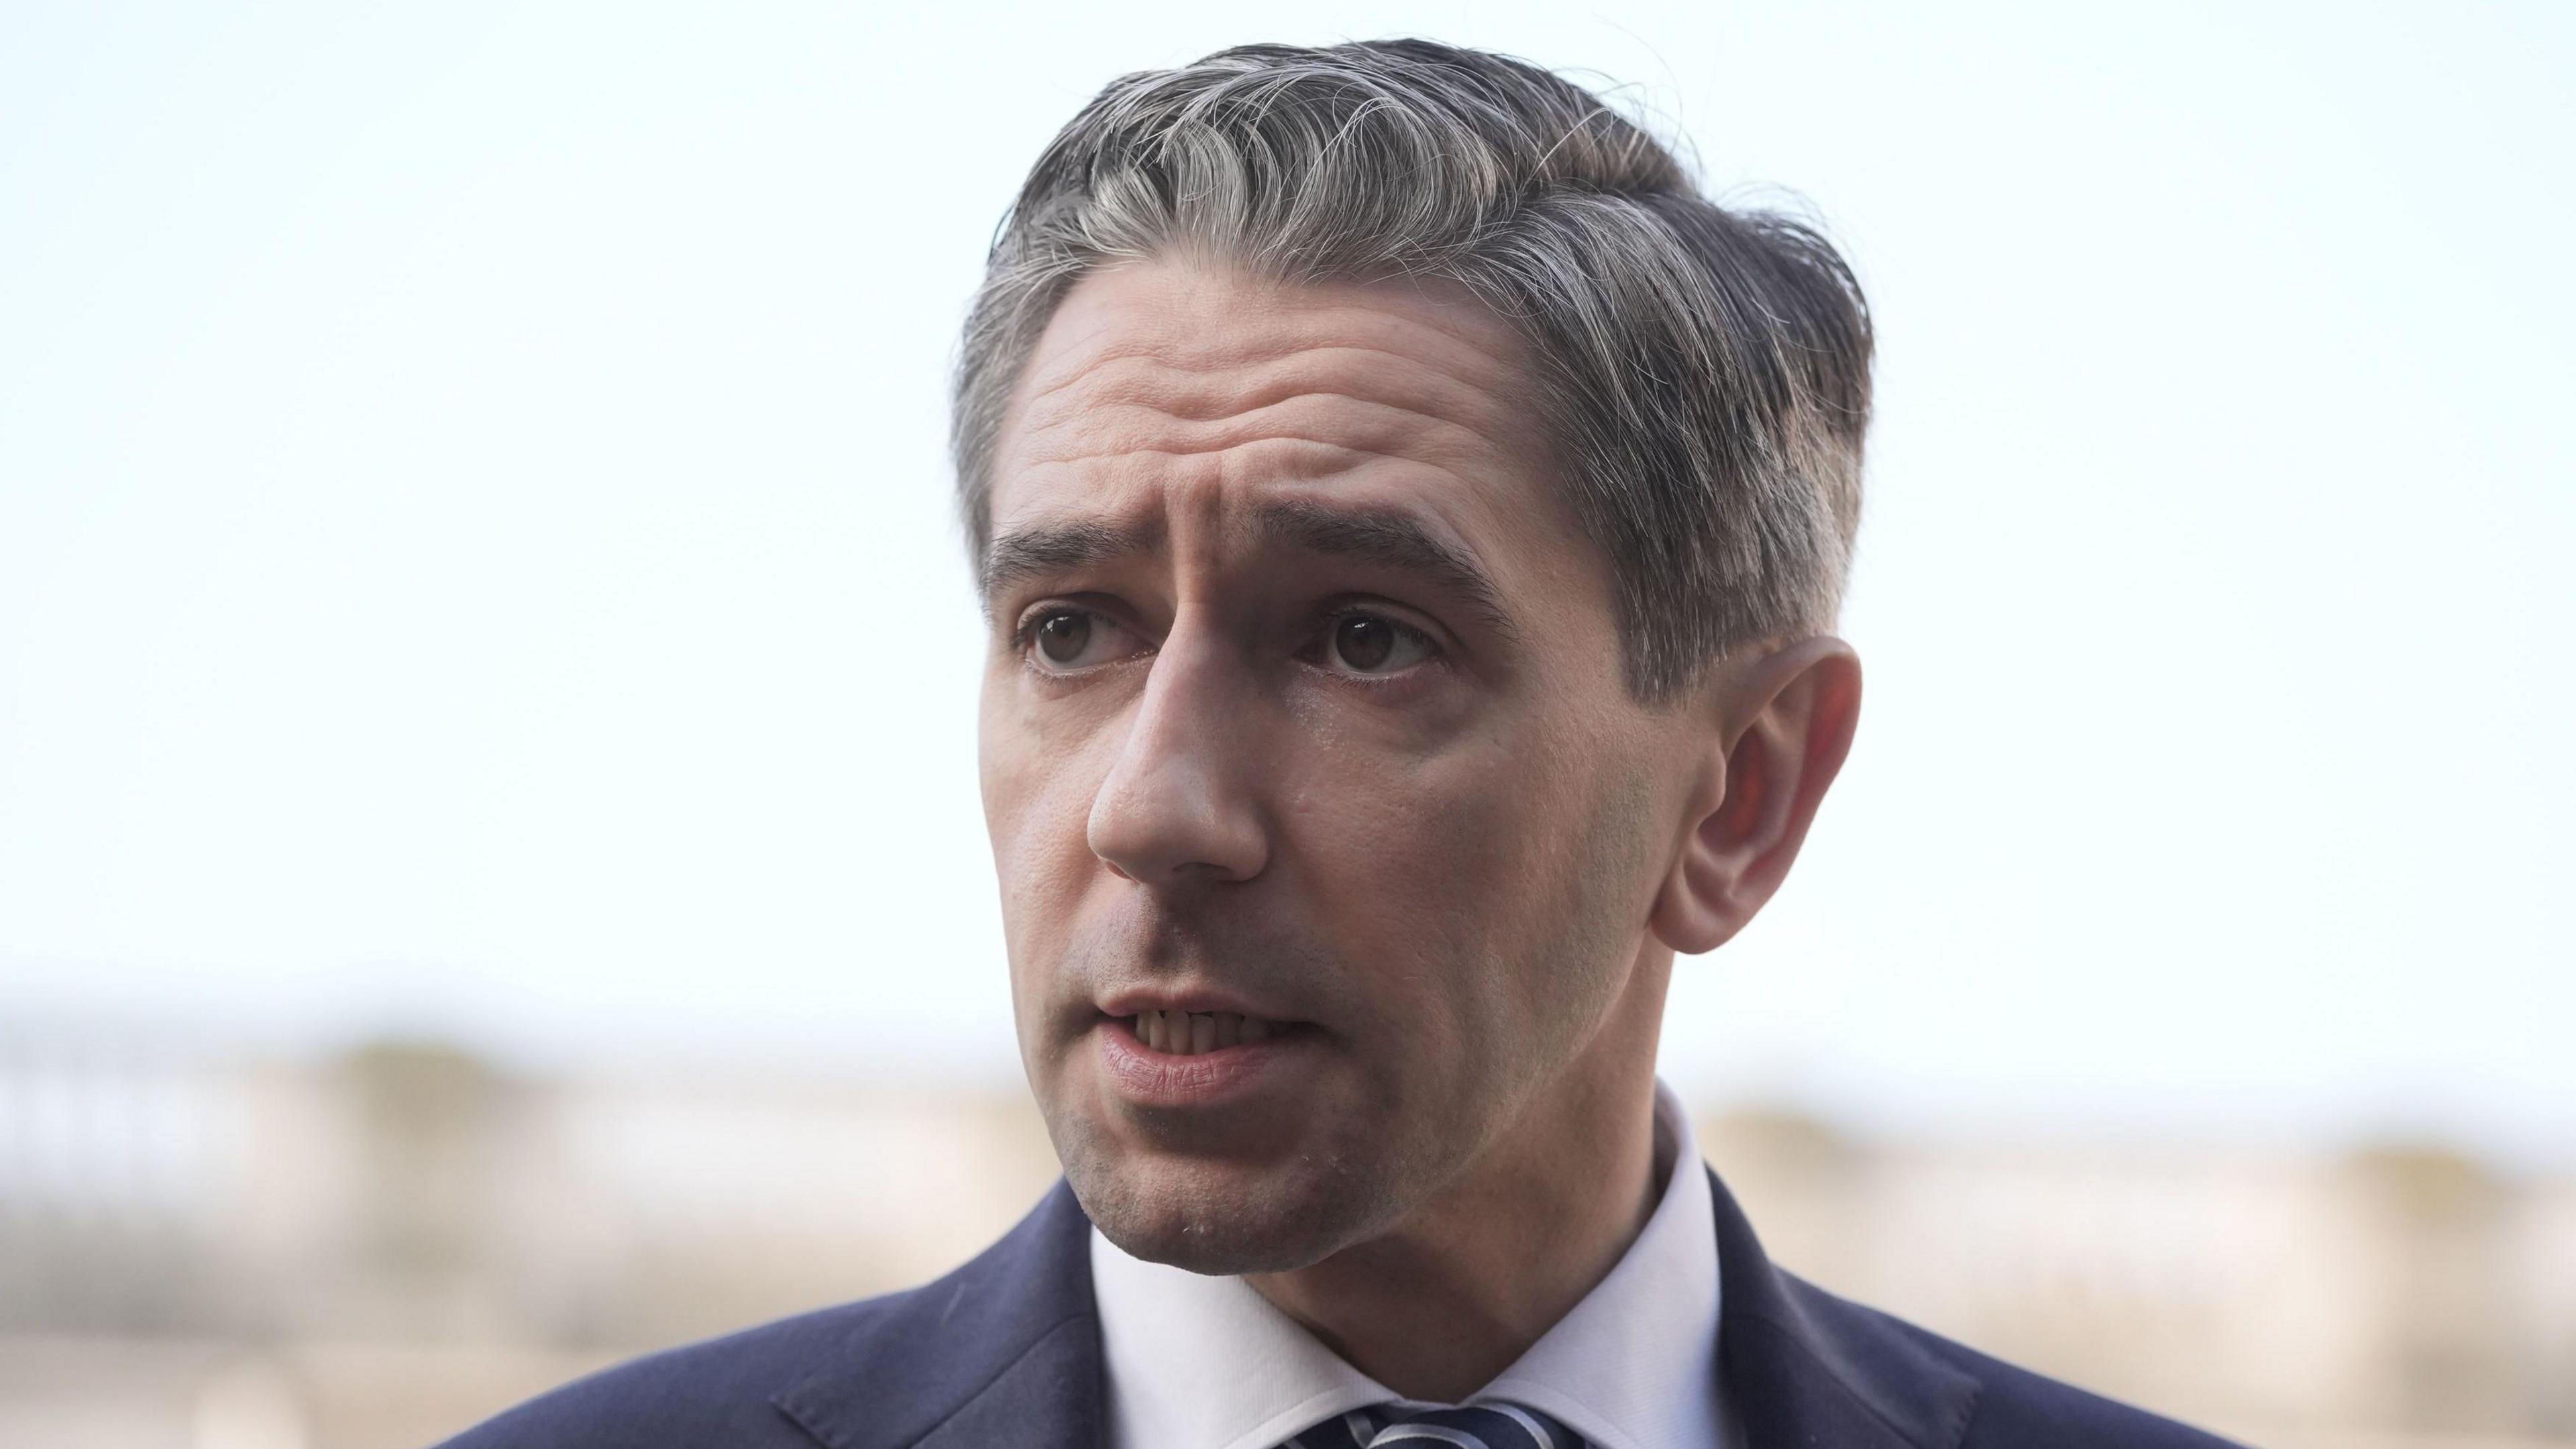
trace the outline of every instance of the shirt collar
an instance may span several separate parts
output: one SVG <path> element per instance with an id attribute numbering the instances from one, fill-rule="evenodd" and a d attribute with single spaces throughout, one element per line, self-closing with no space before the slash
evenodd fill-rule
<path id="1" fill-rule="evenodd" d="M 1672 1147 L 1669 1173 L 1657 1207 L 1618 1264 L 1574 1308 L 1477 1396 L 1505 1399 L 1546 1412 L 1602 1449 L 1648 1449 L 1669 1444 L 1725 1442 L 1717 1363 L 1720 1293 L 1711 1190 L 1688 1118 L 1672 1090 L 1658 1081 L 1655 1100 L 1656 1134 Z M 1107 1380 L 1113 1449 L 1267 1449 L 1332 1414 L 1391 1401 L 1407 1402 L 1340 1358 L 1239 1278 L 1206 1276 L 1133 1258 L 1093 1229 L 1090 1248 Z"/>

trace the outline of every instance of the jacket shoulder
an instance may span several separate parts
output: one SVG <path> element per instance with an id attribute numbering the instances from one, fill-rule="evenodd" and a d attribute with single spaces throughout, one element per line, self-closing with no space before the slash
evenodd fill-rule
<path id="1" fill-rule="evenodd" d="M 2232 1442 L 2184 1423 L 2056 1381 L 1942 1339 L 1940 1345 L 1981 1377 L 1984 1386 L 1960 1449 L 1998 1449 L 2079 1443 L 2124 1449 L 2241 1449 Z"/>
<path id="2" fill-rule="evenodd" d="M 878 1326 L 927 1289 L 916 1289 L 819 1310 L 619 1363 L 555 1388 L 446 1441 L 439 1449 L 655 1449 L 659 1446 L 722 1444 L 764 1449 L 774 1445 L 812 1449 L 812 1440 L 771 1401 L 782 1387 L 848 1359 Z"/>
<path id="3" fill-rule="evenodd" d="M 814 1449 L 815 1444 L 912 1443 L 957 1413 L 1023 1362 L 1040 1361 L 1047 1345 L 1080 1344 L 1092 1304 L 1085 1242 L 1090 1228 L 1069 1188 L 1062 1180 L 1016 1227 L 974 1259 L 928 1285 L 790 1318 L 617 1365 L 552 1391 L 448 1441 L 443 1449 L 697 1449 Z"/>
<path id="4" fill-rule="evenodd" d="M 1873 1308 L 1843 1299 L 1784 1272 L 1778 1276 L 1810 1325 L 1832 1324 L 1831 1335 L 1844 1340 L 1843 1352 L 1870 1355 L 1867 1344 L 1901 1345 L 1974 1380 L 1977 1387 L 1955 1439 L 1932 1449 L 2046 1449 L 2078 1443 L 2093 1449 L 2241 1449 L 2228 1441 L 2179 1422 L 2013 1365 Z"/>

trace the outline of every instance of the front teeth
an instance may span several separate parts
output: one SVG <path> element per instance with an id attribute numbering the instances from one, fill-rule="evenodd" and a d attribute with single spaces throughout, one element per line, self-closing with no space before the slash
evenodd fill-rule
<path id="1" fill-rule="evenodd" d="M 1134 1020 L 1136 1038 L 1155 1049 L 1186 1056 L 1264 1040 L 1272 1033 L 1269 1022 L 1232 1013 L 1190 1013 L 1175 1011 L 1143 1011 Z"/>

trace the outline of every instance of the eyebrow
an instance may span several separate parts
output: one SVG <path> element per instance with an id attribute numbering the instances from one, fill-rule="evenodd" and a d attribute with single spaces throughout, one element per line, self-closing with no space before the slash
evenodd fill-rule
<path id="1" fill-rule="evenodd" d="M 987 607 L 996 595 L 1032 577 L 1092 566 L 1116 557 L 1152 551 L 1161 542 L 1159 527 L 1084 521 L 1027 527 L 997 537 L 987 546 L 979 572 L 980 588 Z"/>
<path id="2" fill-rule="evenodd" d="M 1464 604 L 1505 639 L 1517 639 L 1518 631 L 1499 589 L 1471 551 L 1440 536 L 1412 514 L 1399 509 L 1339 507 L 1309 500 L 1282 500 L 1261 504 L 1253 513 L 1253 528 L 1264 541 L 1287 544 L 1313 553 L 1368 562 L 1420 577 Z M 1094 566 L 1118 557 L 1155 551 L 1164 542 L 1160 525 L 1083 521 L 1032 526 L 999 536 L 986 548 L 979 579 L 987 608 L 996 595 L 1033 577 Z"/>
<path id="3" fill-rule="evenodd" d="M 1507 639 L 1517 638 L 1517 629 L 1497 587 L 1472 553 L 1441 537 L 1408 512 L 1388 509 L 1347 509 L 1305 500 L 1283 500 L 1263 505 L 1254 516 L 1257 529 L 1266 539 L 1288 543 L 1315 553 L 1366 561 L 1422 577 L 1468 606 L 1486 624 Z"/>

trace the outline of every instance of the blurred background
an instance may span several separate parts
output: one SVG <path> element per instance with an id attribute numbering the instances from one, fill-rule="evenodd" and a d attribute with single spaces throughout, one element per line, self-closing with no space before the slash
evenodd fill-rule
<path id="1" fill-rule="evenodd" d="M 1831 1286 L 2056 1374 L 2273 1446 L 2576 1446 L 2576 957 L 2567 944 L 2575 543 L 2576 9 L 2558 5 L 1269 4 L 673 7 L 552 4 L 109 6 L 19 0 L 0 10 L 0 1445 L 326 1449 L 419 1444 L 612 1358 L 935 1276 L 1016 1219 L 1055 1173 L 1018 1071 L 972 756 L 981 637 L 947 500 L 942 393 L 955 330 L 997 216 L 1045 139 L 1106 79 L 1240 42 L 1429 34 L 1566 68 L 1694 151 L 1712 189 L 1807 206 L 1848 249 L 1880 319 L 1880 411 L 1847 633 L 1872 671 L 1861 741 L 1787 889 L 1743 939 L 1682 969 L 1662 1061 L 1777 1258 Z"/>

